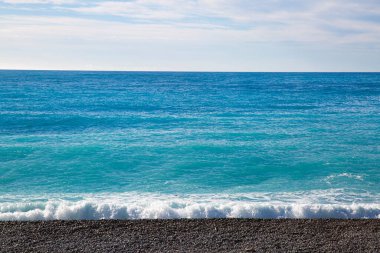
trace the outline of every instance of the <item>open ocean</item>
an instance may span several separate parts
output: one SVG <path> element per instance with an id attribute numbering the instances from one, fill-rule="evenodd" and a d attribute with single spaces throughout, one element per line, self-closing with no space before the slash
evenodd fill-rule
<path id="1" fill-rule="evenodd" d="M 55 71 L 0 71 L 0 220 L 103 219 L 188 218 L 242 217 L 253 218 L 380 218 L 380 73 L 187 73 L 165 72 L 87 72 Z"/>

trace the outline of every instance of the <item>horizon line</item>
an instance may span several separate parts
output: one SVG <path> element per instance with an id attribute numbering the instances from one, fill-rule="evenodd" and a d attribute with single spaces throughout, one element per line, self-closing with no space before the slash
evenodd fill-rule
<path id="1" fill-rule="evenodd" d="M 67 72 L 146 72 L 169 73 L 380 73 L 380 69 L 379 71 L 229 71 L 195 70 L 93 70 L 85 69 L 87 70 L 77 69 L 1 69 L 0 67 L 0 71 L 36 71 Z"/>

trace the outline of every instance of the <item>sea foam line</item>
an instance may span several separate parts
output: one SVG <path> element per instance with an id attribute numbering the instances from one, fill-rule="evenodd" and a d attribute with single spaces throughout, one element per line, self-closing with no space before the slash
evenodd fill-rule
<path id="1" fill-rule="evenodd" d="M 375 203 L 349 204 L 319 204 L 296 202 L 290 203 L 274 201 L 259 202 L 248 200 L 242 200 L 223 198 L 207 198 L 203 199 L 174 197 L 172 196 L 167 199 L 141 197 L 127 198 L 89 198 L 77 201 L 63 200 L 31 201 L 25 200 L 21 202 L 4 202 L 0 203 L 0 220 L 89 220 L 112 219 L 169 219 L 192 218 L 338 218 L 342 219 L 355 218 L 380 218 L 380 204 Z"/>

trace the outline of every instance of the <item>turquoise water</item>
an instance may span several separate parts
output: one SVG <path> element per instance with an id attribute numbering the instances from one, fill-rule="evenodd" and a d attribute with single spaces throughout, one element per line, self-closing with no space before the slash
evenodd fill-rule
<path id="1" fill-rule="evenodd" d="M 0 71 L 0 220 L 65 219 L 94 219 L 246 217 L 259 217 L 270 218 L 295 217 L 380 218 L 380 73 L 185 73 L 163 72 L 104 72 Z"/>

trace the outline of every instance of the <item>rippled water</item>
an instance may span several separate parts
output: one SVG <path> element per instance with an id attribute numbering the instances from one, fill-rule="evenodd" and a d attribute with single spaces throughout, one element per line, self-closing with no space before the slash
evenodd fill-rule
<path id="1" fill-rule="evenodd" d="M 376 217 L 380 218 L 380 73 L 219 73 L 123 72 L 0 71 L 0 219 L 62 219 L 218 217 Z"/>

